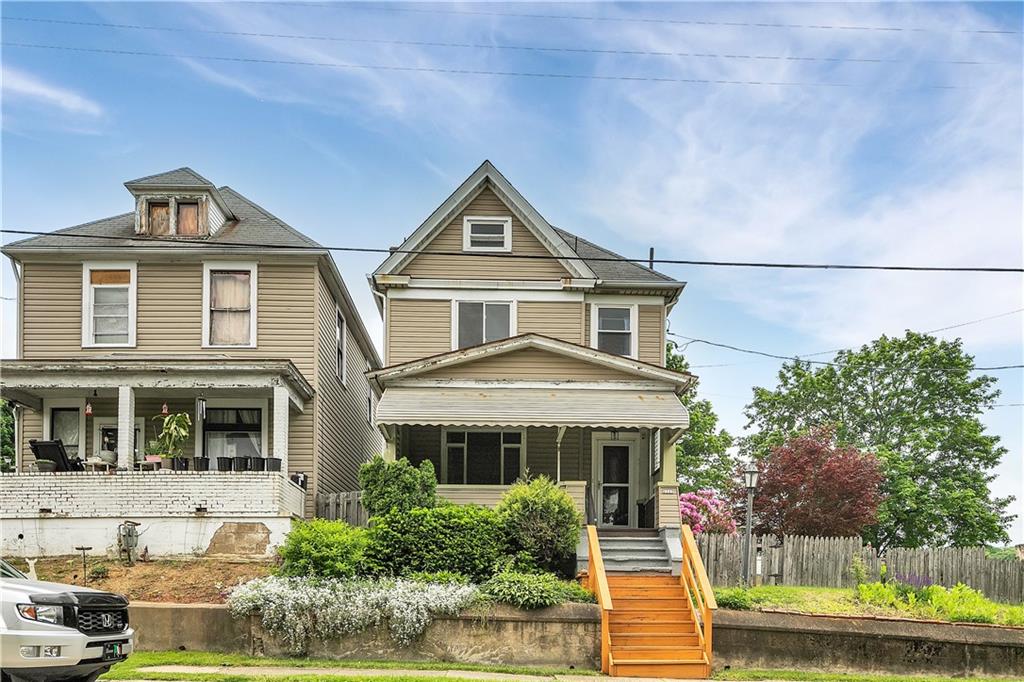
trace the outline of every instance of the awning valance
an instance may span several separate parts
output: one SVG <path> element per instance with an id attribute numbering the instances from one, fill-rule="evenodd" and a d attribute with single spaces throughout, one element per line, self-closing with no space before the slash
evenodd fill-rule
<path id="1" fill-rule="evenodd" d="M 431 387 L 389 387 L 384 392 L 375 415 L 380 425 L 422 425 L 484 427 L 513 426 L 541 426 L 684 429 L 689 425 L 688 411 L 672 391 L 653 391 L 613 389 L 442 388 Z"/>

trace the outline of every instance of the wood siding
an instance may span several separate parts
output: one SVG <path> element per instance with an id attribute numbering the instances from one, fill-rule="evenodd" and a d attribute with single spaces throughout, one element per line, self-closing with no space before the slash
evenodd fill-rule
<path id="1" fill-rule="evenodd" d="M 664 306 L 652 305 L 639 305 L 638 310 L 638 360 L 661 366 L 665 365 L 664 318 Z"/>
<path id="2" fill-rule="evenodd" d="M 534 348 L 527 348 L 424 373 L 423 377 L 436 378 L 499 380 L 508 379 L 544 381 L 569 380 L 587 381 L 604 380 L 637 380 L 634 375 L 625 373 L 600 365 Z"/>
<path id="3" fill-rule="evenodd" d="M 580 302 L 555 302 L 521 301 L 517 303 L 518 313 L 517 323 L 519 334 L 534 333 L 552 337 L 572 343 L 586 345 L 586 339 L 584 335 L 583 318 L 584 303 Z"/>
<path id="4" fill-rule="evenodd" d="M 318 273 L 316 284 L 317 318 L 317 352 L 314 388 L 317 392 L 315 414 L 316 452 L 315 479 L 310 489 L 315 493 L 307 496 L 307 514 L 311 514 L 310 506 L 315 498 L 315 494 L 357 490 L 358 466 L 383 450 L 383 438 L 375 426 L 368 421 L 367 397 L 371 395 L 370 387 L 364 373 L 368 368 L 367 359 L 353 336 L 351 320 L 354 312 L 342 311 L 346 320 L 345 331 L 347 338 L 345 384 L 339 380 L 336 370 L 335 322 L 337 305 L 328 285 L 322 275 Z"/>
<path id="5" fill-rule="evenodd" d="M 491 216 L 512 217 L 512 253 L 526 255 L 551 255 L 548 250 L 513 213 L 490 188 L 485 188 L 429 242 L 422 249 L 428 253 L 418 255 L 404 267 L 400 274 L 416 277 L 448 279 L 454 278 L 490 280 L 550 280 L 571 276 L 557 260 L 541 259 L 509 259 L 483 255 L 473 256 L 449 256 L 442 253 L 461 253 L 463 249 L 463 219 L 467 216 Z"/>
<path id="6" fill-rule="evenodd" d="M 421 300 L 389 299 L 387 305 L 385 365 L 394 365 L 441 353 L 449 352 L 451 348 L 451 300 Z"/>

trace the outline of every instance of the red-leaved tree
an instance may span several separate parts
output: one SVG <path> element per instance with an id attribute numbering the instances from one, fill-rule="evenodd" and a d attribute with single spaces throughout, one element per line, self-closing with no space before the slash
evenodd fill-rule
<path id="1" fill-rule="evenodd" d="M 874 454 L 863 452 L 852 446 L 836 447 L 832 430 L 821 428 L 791 439 L 773 450 L 757 465 L 761 473 L 754 499 L 754 532 L 759 534 L 827 536 L 856 536 L 876 521 L 878 508 L 883 499 L 879 488 L 883 478 L 879 460 Z M 738 519 L 745 518 L 746 490 L 738 483 L 732 496 L 738 510 L 743 508 L 743 515 L 737 514 Z"/>

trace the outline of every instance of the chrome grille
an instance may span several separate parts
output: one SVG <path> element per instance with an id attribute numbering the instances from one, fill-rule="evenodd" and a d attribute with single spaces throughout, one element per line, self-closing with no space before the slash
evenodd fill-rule
<path id="1" fill-rule="evenodd" d="M 78 628 L 81 632 L 90 634 L 99 633 L 114 633 L 124 631 L 127 626 L 127 610 L 121 609 L 119 610 L 79 610 L 77 616 Z"/>

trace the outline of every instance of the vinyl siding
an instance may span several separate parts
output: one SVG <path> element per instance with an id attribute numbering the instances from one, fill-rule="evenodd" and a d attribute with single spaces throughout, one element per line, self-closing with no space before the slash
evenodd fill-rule
<path id="1" fill-rule="evenodd" d="M 639 305 L 638 310 L 638 354 L 639 360 L 664 367 L 665 361 L 664 324 L 664 307 L 656 305 Z"/>
<path id="2" fill-rule="evenodd" d="M 358 490 L 357 478 L 358 466 L 383 450 L 383 439 L 376 427 L 367 421 L 367 397 L 371 392 L 365 374 L 367 361 L 351 331 L 352 311 L 342 315 L 346 318 L 346 380 L 343 385 L 337 375 L 335 331 L 337 305 L 324 278 L 318 272 L 316 284 L 317 318 L 317 355 L 314 387 L 317 392 L 315 413 L 316 451 L 315 482 L 311 489 L 321 493 Z M 310 494 L 307 498 L 307 513 L 311 513 L 309 508 L 315 497 Z"/>
<path id="3" fill-rule="evenodd" d="M 583 321 L 584 304 L 576 302 L 551 302 L 521 301 L 517 304 L 518 312 L 518 334 L 535 333 L 555 338 L 576 344 L 585 344 Z"/>
<path id="4" fill-rule="evenodd" d="M 389 299 L 387 305 L 386 336 L 387 347 L 385 361 L 385 365 L 394 365 L 441 353 L 449 352 L 451 348 L 451 302 L 447 300 L 419 300 Z"/>
<path id="5" fill-rule="evenodd" d="M 453 256 L 429 253 L 434 252 L 459 253 L 463 251 L 463 219 L 467 216 L 487 216 L 512 217 L 512 253 L 526 255 L 551 255 L 548 250 L 513 213 L 490 188 L 485 188 L 428 243 L 422 249 L 428 253 L 418 255 L 404 267 L 400 274 L 426 278 L 454 278 L 496 280 L 550 280 L 571 276 L 558 261 L 545 259 L 513 259 L 482 256 Z"/>
<path id="6" fill-rule="evenodd" d="M 636 380 L 636 376 L 618 371 L 614 369 L 534 348 L 527 348 L 425 373 L 421 376 L 428 378 L 474 379 L 496 380 L 509 379 L 544 381 L 559 381 L 572 380 L 583 381 L 606 380 Z"/>
<path id="7" fill-rule="evenodd" d="M 179 354 L 225 356 L 235 358 L 290 359 L 307 378 L 312 375 L 314 326 L 308 323 L 314 316 L 313 294 L 316 266 L 313 260 L 264 262 L 258 264 L 257 348 L 202 348 L 202 261 L 140 261 L 138 265 L 137 318 L 137 345 L 133 348 L 81 348 L 82 266 L 81 262 L 65 263 L 24 262 L 24 359 L 67 359 L 115 354 L 162 356 Z"/>

